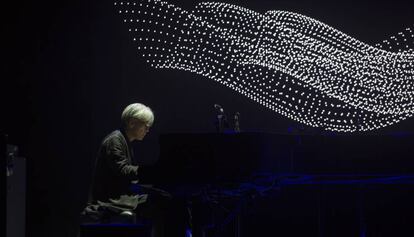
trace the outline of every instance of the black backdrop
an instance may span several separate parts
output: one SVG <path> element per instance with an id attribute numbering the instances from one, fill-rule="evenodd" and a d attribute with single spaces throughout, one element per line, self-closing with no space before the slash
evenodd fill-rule
<path id="1" fill-rule="evenodd" d="M 113 6 L 113 1 L 74 1 L 21 1 L 10 3 L 3 8 L 7 13 L 4 17 L 7 41 L 2 48 L 6 53 L 2 83 L 3 120 L 1 129 L 9 135 L 9 142 L 19 146 L 21 155 L 26 157 L 29 163 L 28 178 L 28 236 L 75 236 L 78 214 L 86 201 L 90 178 L 92 161 L 100 141 L 105 134 L 118 127 L 120 114 L 124 106 L 136 101 L 145 103 L 154 109 L 157 120 L 145 141 L 135 145 L 141 163 L 153 163 L 159 154 L 157 140 L 160 133 L 173 132 L 213 132 L 214 103 L 221 104 L 229 115 L 238 110 L 242 115 L 242 129 L 251 131 L 284 132 L 299 125 L 206 78 L 183 71 L 153 69 L 140 58 Z M 369 44 L 377 43 L 414 24 L 413 5 L 404 0 L 384 1 L 318 1 L 296 0 L 287 1 L 269 0 L 248 0 L 238 1 L 222 0 L 260 12 L 271 10 L 288 10 L 315 18 Z M 414 132 L 413 118 L 375 133 Z M 169 2 L 185 9 L 190 9 L 200 1 L 186 1 L 172 0 Z"/>

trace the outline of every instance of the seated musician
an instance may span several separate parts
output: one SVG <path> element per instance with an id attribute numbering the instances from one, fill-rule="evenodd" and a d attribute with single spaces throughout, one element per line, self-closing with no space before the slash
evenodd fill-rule
<path id="1" fill-rule="evenodd" d="M 94 169 L 93 180 L 88 205 L 83 212 L 84 215 L 98 216 L 100 219 L 112 216 L 133 216 L 133 212 L 138 218 L 146 218 L 151 220 L 153 224 L 152 235 L 157 237 L 170 236 L 174 233 L 177 233 L 184 229 L 177 230 L 177 224 L 170 224 L 171 220 L 176 220 L 175 215 L 179 215 L 174 207 L 171 196 L 166 192 L 160 191 L 147 194 L 133 192 L 131 188 L 131 183 L 135 183 L 139 181 L 140 167 L 132 163 L 134 153 L 130 142 L 143 140 L 155 120 L 152 110 L 148 107 L 139 103 L 135 103 L 127 106 L 124 110 L 121 117 L 122 121 L 122 129 L 114 131 L 105 137 L 102 142 L 100 147 Z M 184 234 L 177 234 L 184 237 Z"/>

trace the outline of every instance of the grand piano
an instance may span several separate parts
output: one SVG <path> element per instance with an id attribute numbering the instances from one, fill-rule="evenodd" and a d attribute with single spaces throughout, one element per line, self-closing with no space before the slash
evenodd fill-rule
<path id="1" fill-rule="evenodd" d="M 256 173 L 271 173 L 277 175 L 353 175 L 357 176 L 372 175 L 401 175 L 414 173 L 414 134 L 376 135 L 322 135 L 254 133 L 229 133 L 177 134 L 162 134 L 159 141 L 160 145 L 160 157 L 157 165 L 162 175 L 156 175 L 158 183 L 192 183 L 196 184 L 235 181 L 241 181 Z"/>
<path id="2" fill-rule="evenodd" d="M 366 135 L 298 134 L 243 133 L 165 134 L 160 135 L 160 158 L 155 168 L 142 176 L 147 177 L 147 181 L 161 187 L 187 194 L 193 194 L 203 190 L 224 194 L 239 198 L 234 210 L 227 216 L 223 216 L 222 224 L 235 223 L 227 230 L 238 236 L 258 236 L 261 232 L 279 234 L 286 236 L 364 236 L 402 236 L 397 233 L 414 233 L 409 227 L 408 223 L 414 216 L 408 210 L 414 210 L 414 159 L 414 134 Z M 216 225 L 213 236 L 224 236 L 224 224 Z M 247 209 L 240 208 L 250 202 Z"/>

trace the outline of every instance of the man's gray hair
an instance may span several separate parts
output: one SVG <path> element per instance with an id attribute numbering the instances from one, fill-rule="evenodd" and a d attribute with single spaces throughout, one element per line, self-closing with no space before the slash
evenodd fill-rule
<path id="1" fill-rule="evenodd" d="M 147 106 L 143 104 L 139 103 L 134 103 L 127 106 L 122 113 L 121 119 L 124 125 L 128 124 L 131 118 L 132 119 L 136 119 L 150 126 L 153 124 L 154 120 L 154 115 L 151 109 Z"/>

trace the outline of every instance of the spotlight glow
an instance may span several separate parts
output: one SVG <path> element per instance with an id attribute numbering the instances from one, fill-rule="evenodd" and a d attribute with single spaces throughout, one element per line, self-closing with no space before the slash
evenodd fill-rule
<path id="1" fill-rule="evenodd" d="M 372 130 L 391 125 L 412 116 L 414 111 L 414 52 L 412 48 L 414 40 L 413 31 L 409 28 L 388 40 L 374 46 L 367 45 L 317 20 L 295 13 L 284 11 L 271 11 L 261 14 L 245 8 L 224 3 L 208 2 L 200 3 L 190 12 L 165 2 L 154 0 L 139 0 L 124 2 L 114 2 L 115 7 L 123 19 L 140 53 L 153 68 L 171 68 L 193 72 L 213 80 L 284 116 L 308 125 L 334 131 L 350 132 Z"/>

